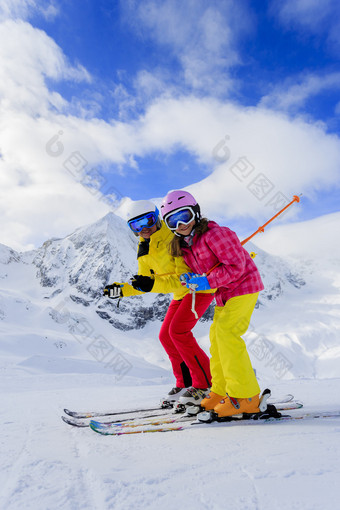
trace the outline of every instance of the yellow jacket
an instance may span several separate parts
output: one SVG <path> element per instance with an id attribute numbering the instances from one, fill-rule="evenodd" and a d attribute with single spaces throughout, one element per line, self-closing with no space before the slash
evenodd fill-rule
<path id="1" fill-rule="evenodd" d="M 152 290 L 153 293 L 173 293 L 175 300 L 181 300 L 190 290 L 182 286 L 179 279 L 180 274 L 185 273 L 190 271 L 182 257 L 177 258 L 176 263 L 174 258 L 169 254 L 168 247 L 174 234 L 162 222 L 161 228 L 151 235 L 150 240 L 140 238 L 137 255 L 138 265 L 138 274 L 146 276 L 153 276 L 155 281 Z M 144 294 L 127 283 L 124 283 L 122 289 L 123 297 Z M 167 276 L 158 276 L 166 273 Z"/>

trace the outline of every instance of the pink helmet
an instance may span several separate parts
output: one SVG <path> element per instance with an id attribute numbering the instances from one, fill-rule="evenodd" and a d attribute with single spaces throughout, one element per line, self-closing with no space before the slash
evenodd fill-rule
<path id="1" fill-rule="evenodd" d="M 160 209 L 163 219 L 170 213 L 174 212 L 176 210 L 187 206 L 192 207 L 196 214 L 198 219 L 200 216 L 200 208 L 197 202 L 193 196 L 188 192 L 181 190 L 175 190 L 168 193 L 166 197 L 163 199 L 162 204 Z"/>

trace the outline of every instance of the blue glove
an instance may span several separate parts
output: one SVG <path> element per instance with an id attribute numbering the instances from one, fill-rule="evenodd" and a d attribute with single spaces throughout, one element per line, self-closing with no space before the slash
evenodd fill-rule
<path id="1" fill-rule="evenodd" d="M 206 276 L 204 276 L 197 274 L 191 273 L 185 273 L 187 274 L 181 276 L 185 276 L 184 277 L 186 281 L 186 287 L 198 291 L 208 290 L 211 289 L 210 285 Z"/>
<path id="2" fill-rule="evenodd" d="M 184 273 L 180 275 L 180 279 L 182 286 L 187 286 L 188 281 L 194 276 L 196 275 L 197 276 L 195 273 L 190 272 L 188 273 Z"/>

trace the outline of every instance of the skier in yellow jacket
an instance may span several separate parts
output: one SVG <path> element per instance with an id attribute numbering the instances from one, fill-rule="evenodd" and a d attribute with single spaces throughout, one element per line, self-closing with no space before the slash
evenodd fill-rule
<path id="1" fill-rule="evenodd" d="M 111 298 L 118 298 L 136 295 L 147 292 L 160 293 L 173 293 L 173 297 L 165 317 L 159 334 L 159 338 L 170 359 L 176 382 L 175 386 L 169 393 L 166 400 L 177 401 L 189 386 L 198 390 L 201 400 L 209 391 L 211 384 L 211 377 L 209 365 L 209 358 L 199 346 L 191 330 L 206 310 L 214 298 L 214 290 L 200 292 L 196 293 L 195 308 L 195 314 L 192 309 L 192 297 L 187 288 L 182 286 L 178 275 L 190 271 L 183 259 L 175 263 L 174 257 L 169 254 L 169 245 L 174 235 L 161 221 L 157 207 L 150 201 L 141 200 L 132 203 L 129 212 L 128 225 L 135 235 L 139 236 L 139 241 L 137 254 L 138 266 L 138 274 L 133 277 L 130 283 L 115 283 L 104 288 L 104 294 Z M 194 398 L 191 403 L 196 403 Z M 190 399 L 185 402 L 189 403 Z"/>

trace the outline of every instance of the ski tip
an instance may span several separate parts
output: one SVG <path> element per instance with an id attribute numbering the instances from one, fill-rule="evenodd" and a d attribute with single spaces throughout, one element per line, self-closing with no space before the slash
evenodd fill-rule
<path id="1" fill-rule="evenodd" d="M 95 432 L 100 433 L 99 429 L 98 431 L 97 429 L 93 423 L 91 421 L 90 423 L 90 429 L 94 431 Z"/>
<path id="2" fill-rule="evenodd" d="M 70 410 L 65 408 L 64 410 L 63 410 L 66 415 L 73 417 L 75 417 L 76 413 Z"/>
<path id="3" fill-rule="evenodd" d="M 74 423 L 66 417 L 65 416 L 61 416 L 62 421 L 67 424 L 72 426 L 73 424 L 74 426 Z"/>
<path id="4" fill-rule="evenodd" d="M 92 419 L 90 422 L 90 426 L 100 429 L 110 428 L 112 426 L 111 422 L 110 424 L 108 424 L 104 422 L 97 421 Z"/>
<path id="5" fill-rule="evenodd" d="M 61 417 L 62 421 L 67 424 L 74 427 L 81 428 L 88 427 L 89 424 L 84 421 L 75 419 L 72 419 L 72 417 L 62 416 Z"/>
<path id="6" fill-rule="evenodd" d="M 68 409 L 64 409 L 64 412 L 66 415 L 76 419 L 82 419 L 89 418 L 94 415 L 92 414 L 94 413 L 84 413 L 80 412 L 72 411 Z"/>
<path id="7" fill-rule="evenodd" d="M 105 429 L 97 428 L 91 421 L 90 423 L 90 429 L 97 433 L 101 435 L 107 435 L 109 434 L 105 433 Z"/>

